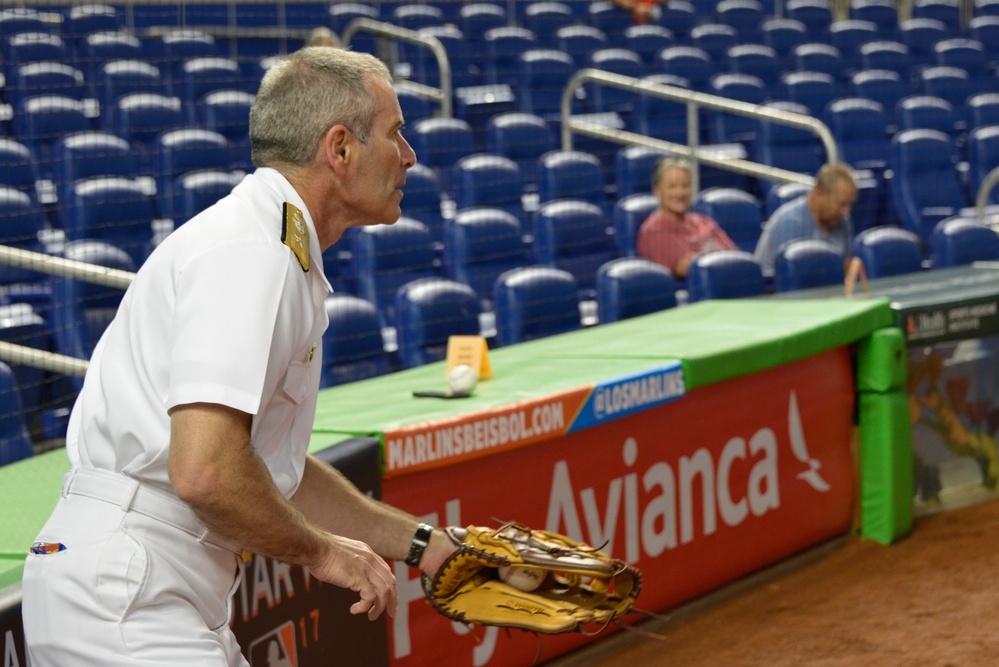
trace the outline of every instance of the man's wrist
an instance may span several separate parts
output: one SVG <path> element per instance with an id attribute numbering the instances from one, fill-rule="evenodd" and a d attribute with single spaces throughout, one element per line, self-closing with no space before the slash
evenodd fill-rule
<path id="1" fill-rule="evenodd" d="M 417 568 L 429 543 L 434 528 L 424 523 L 420 523 L 415 533 L 408 553 L 404 562 L 408 565 Z"/>

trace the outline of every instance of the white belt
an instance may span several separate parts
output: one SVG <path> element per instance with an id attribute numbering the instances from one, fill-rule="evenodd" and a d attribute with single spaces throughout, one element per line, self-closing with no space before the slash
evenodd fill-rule
<path id="1" fill-rule="evenodd" d="M 118 505 L 123 512 L 132 511 L 169 525 L 197 538 L 201 542 L 222 548 L 238 554 L 245 563 L 249 560 L 250 553 L 234 542 L 209 531 L 186 504 L 162 491 L 154 489 L 122 474 L 94 469 L 75 468 L 66 474 L 63 482 L 62 495 L 78 495 Z"/>

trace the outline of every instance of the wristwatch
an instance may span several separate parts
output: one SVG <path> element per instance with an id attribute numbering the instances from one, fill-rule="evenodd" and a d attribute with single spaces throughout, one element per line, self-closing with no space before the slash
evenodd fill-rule
<path id="1" fill-rule="evenodd" d="M 425 550 L 428 545 L 434 527 L 424 523 L 420 523 L 416 531 L 407 556 L 404 562 L 408 565 L 418 568 L 420 561 Z"/>

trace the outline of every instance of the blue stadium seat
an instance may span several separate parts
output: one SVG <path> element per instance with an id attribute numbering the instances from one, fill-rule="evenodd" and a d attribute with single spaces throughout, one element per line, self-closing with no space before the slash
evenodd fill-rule
<path id="1" fill-rule="evenodd" d="M 112 32 L 120 30 L 124 24 L 124 16 L 119 16 L 116 8 L 106 4 L 82 4 L 70 7 L 65 15 L 63 23 L 63 33 L 78 50 L 88 35 L 103 32 Z"/>
<path id="2" fill-rule="evenodd" d="M 174 185 L 177 178 L 186 173 L 201 170 L 226 170 L 229 166 L 230 152 L 227 140 L 223 135 L 210 130 L 190 128 L 183 128 L 162 133 L 155 139 L 153 160 L 157 184 L 157 193 L 161 203 L 160 213 L 165 217 L 174 217 L 173 205 Z"/>
<path id="3" fill-rule="evenodd" d="M 935 225 L 941 220 L 954 216 L 967 204 L 955 169 L 956 153 L 953 140 L 947 135 L 937 130 L 914 129 L 899 131 L 891 140 L 892 151 L 888 167 L 893 170 L 893 177 L 890 182 L 892 200 L 903 226 L 927 241 Z"/>
<path id="4" fill-rule="evenodd" d="M 615 322 L 675 307 L 677 303 L 675 291 L 676 285 L 670 272 L 659 264 L 639 258 L 618 258 L 604 264 L 598 269 L 596 285 L 596 296 L 598 320 L 600 324 Z"/>
<path id="5" fill-rule="evenodd" d="M 0 341 L 44 351 L 51 351 L 50 328 L 46 322 L 29 303 L 12 303 L 0 306 Z M 23 364 L 9 363 L 20 389 L 21 406 L 26 420 L 30 425 L 32 418 L 41 406 L 45 392 L 44 380 L 45 372 L 40 368 Z"/>
<path id="6" fill-rule="evenodd" d="M 436 38 L 445 49 L 451 70 L 451 81 L 452 89 L 480 85 L 484 82 L 477 58 L 473 60 L 468 41 L 462 32 L 456 26 L 449 24 L 422 28 L 418 31 L 420 35 Z M 412 48 L 409 57 L 409 61 L 412 67 L 412 79 L 416 82 L 435 87 L 441 87 L 439 65 L 432 51 L 426 48 Z"/>
<path id="7" fill-rule="evenodd" d="M 757 43 L 761 41 L 760 25 L 766 17 L 761 3 L 756 0 L 722 0 L 716 4 L 715 15 L 715 20 L 722 24 L 728 25 L 736 29 L 741 43 Z"/>
<path id="8" fill-rule="evenodd" d="M 517 100 L 512 86 L 507 84 L 495 85 L 490 84 L 464 87 L 454 90 L 453 99 L 453 107 L 455 115 L 469 123 L 473 130 L 475 145 L 478 150 L 484 150 L 487 143 L 486 134 L 486 127 L 490 118 L 500 114 L 516 112 L 518 108 Z"/>
<path id="9" fill-rule="evenodd" d="M 81 64 L 89 80 L 99 78 L 100 70 L 105 63 L 120 60 L 143 61 L 149 54 L 143 49 L 141 39 L 130 33 L 118 30 L 109 32 L 99 32 L 90 34 L 85 37 L 81 46 Z"/>
<path id="10" fill-rule="evenodd" d="M 734 26 L 723 23 L 703 23 L 693 28 L 690 37 L 692 46 L 702 49 L 709 55 L 713 62 L 723 62 L 728 49 L 740 42 L 739 34 Z"/>
<path id="11" fill-rule="evenodd" d="M 887 33 L 894 33 L 898 26 L 898 13 L 895 4 L 892 0 L 851 0 L 849 8 L 849 19 L 868 21 L 874 23 L 880 31 Z"/>
<path id="12" fill-rule="evenodd" d="M 637 24 L 625 29 L 625 48 L 639 54 L 646 66 L 651 67 L 656 66 L 658 54 L 661 50 L 674 44 L 674 36 L 669 30 L 661 26 L 653 24 Z"/>
<path id="13" fill-rule="evenodd" d="M 751 147 L 756 139 L 757 122 L 751 117 L 711 110 L 707 112 L 710 123 L 708 128 L 710 141 L 714 143 L 726 143 L 739 142 Z M 710 92 L 719 96 L 753 104 L 763 104 L 767 95 L 764 82 L 756 76 L 742 74 L 717 74 L 710 81 Z"/>
<path id="14" fill-rule="evenodd" d="M 120 98 L 114 114 L 115 124 L 113 128 L 103 127 L 124 138 L 140 151 L 140 160 L 145 163 L 149 161 L 151 144 L 160 133 L 178 128 L 185 124 L 183 105 L 179 98 L 163 96 L 153 93 L 135 93 Z"/>
<path id="15" fill-rule="evenodd" d="M 912 64 L 918 66 L 927 66 L 935 63 L 935 57 L 934 46 L 939 42 L 946 39 L 949 35 L 947 26 L 939 20 L 927 18 L 911 18 L 900 22 L 898 28 L 900 41 L 907 46 Z"/>
<path id="16" fill-rule="evenodd" d="M 625 42 L 624 33 L 630 26 L 634 24 L 634 20 L 628 12 L 622 10 L 606 0 L 596 0 L 588 6 L 586 23 L 599 29 L 606 34 L 611 47 L 624 47 Z"/>
<path id="17" fill-rule="evenodd" d="M 843 283 L 845 276 L 844 259 L 828 242 L 818 239 L 799 239 L 785 244 L 778 248 L 775 260 L 775 270 L 774 283 L 777 293 L 839 284 Z"/>
<path id="18" fill-rule="evenodd" d="M 967 131 L 970 132 L 978 127 L 999 124 L 999 93 L 985 92 L 973 95 L 966 100 L 965 108 Z"/>
<path id="19" fill-rule="evenodd" d="M 955 67 L 963 70 L 968 73 L 969 77 L 978 87 L 991 87 L 990 79 L 989 56 L 983 43 L 975 39 L 958 38 L 940 40 L 932 47 L 936 65 Z"/>
<path id="20" fill-rule="evenodd" d="M 545 2 L 529 2 L 524 10 L 524 14 L 521 25 L 534 33 L 541 46 L 547 45 L 554 47 L 556 43 L 556 33 L 560 28 L 577 23 L 577 17 L 569 6 L 560 2 L 543 1 Z"/>
<path id="21" fill-rule="evenodd" d="M 782 77 L 782 83 L 786 91 L 785 98 L 791 101 L 802 105 L 808 109 L 808 115 L 816 117 L 822 117 L 827 106 L 837 98 L 837 85 L 835 80 L 830 74 L 812 71 L 797 71 L 785 73 Z"/>
<path id="22" fill-rule="evenodd" d="M 873 279 L 921 271 L 923 257 L 922 240 L 913 232 L 893 226 L 879 226 L 867 229 L 856 235 L 852 244 L 852 254 L 862 261 L 867 277 Z"/>
<path id="23" fill-rule="evenodd" d="M 895 115 L 899 130 L 918 129 L 932 129 L 947 133 L 952 138 L 956 136 L 956 130 L 955 123 L 958 117 L 951 103 L 939 97 L 928 95 L 911 95 L 900 100 L 896 106 Z"/>
<path id="24" fill-rule="evenodd" d="M 173 198 L 171 213 L 175 228 L 180 226 L 230 193 L 235 186 L 242 180 L 242 175 L 220 170 L 202 170 L 181 174 L 172 186 Z"/>
<path id="25" fill-rule="evenodd" d="M 523 237 L 525 231 L 520 220 L 506 211 L 492 208 L 476 208 L 458 212 L 445 226 L 445 238 L 442 265 L 444 274 L 453 280 L 469 285 L 482 300 L 492 299 L 492 291 L 496 278 L 505 271 L 526 265 L 527 259 Z"/>
<path id="26" fill-rule="evenodd" d="M 460 282 L 442 278 L 424 278 L 406 284 L 399 289 L 395 297 L 396 327 L 399 357 L 404 368 L 412 368 L 445 359 L 449 337 L 453 335 L 466 336 L 480 334 L 479 316 L 482 311 L 482 305 L 475 291 L 469 286 Z"/>
<path id="27" fill-rule="evenodd" d="M 385 374 L 391 370 L 388 356 L 385 351 L 378 311 L 374 304 L 364 299 L 346 294 L 334 294 L 326 298 L 326 309 L 329 320 L 329 326 L 323 336 L 323 366 L 320 383 L 321 387 L 331 387 Z"/>
<path id="28" fill-rule="evenodd" d="M 454 173 L 457 210 L 478 207 L 487 207 L 501 209 L 515 216 L 520 220 L 525 220 L 525 213 L 521 199 L 523 191 L 523 183 L 518 164 L 511 159 L 499 155 L 487 154 L 477 154 L 463 158 L 456 163 Z"/>
<path id="29" fill-rule="evenodd" d="M 892 114 L 899 100 L 911 93 L 911 88 L 908 83 L 908 79 L 903 80 L 901 76 L 896 72 L 888 70 L 861 70 L 854 73 L 851 77 L 850 84 L 851 92 L 854 96 L 873 100 L 881 104 L 888 114 Z M 886 131 L 891 132 L 894 128 L 886 126 Z"/>
<path id="30" fill-rule="evenodd" d="M 188 111 L 188 120 L 193 123 L 196 119 L 196 109 L 198 104 L 207 93 L 220 90 L 243 90 L 245 85 L 241 78 L 241 71 L 238 63 L 234 59 L 218 57 L 199 57 L 185 60 L 180 67 L 180 86 L 175 86 L 174 91 L 180 95 Z"/>
<path id="31" fill-rule="evenodd" d="M 842 55 L 837 48 L 829 44 L 809 42 L 798 45 L 792 52 L 792 61 L 794 68 L 799 71 L 817 72 L 829 75 L 834 79 L 838 97 L 846 90 L 846 70 Z"/>
<path id="32" fill-rule="evenodd" d="M 24 101 L 16 114 L 18 125 L 18 135 L 24 144 L 32 151 L 40 170 L 40 174 L 47 177 L 51 174 L 52 164 L 52 147 L 59 138 L 68 133 L 92 129 L 90 118 L 86 115 L 83 103 L 79 100 L 61 96 L 40 96 L 29 98 Z"/>
<path id="33" fill-rule="evenodd" d="M 758 44 L 740 44 L 729 49 L 726 55 L 730 72 L 755 76 L 762 80 L 767 90 L 769 96 L 775 96 L 780 94 L 780 74 L 782 70 L 781 61 L 775 50 L 769 47 Z"/>
<path id="34" fill-rule="evenodd" d="M 638 53 L 622 48 L 606 48 L 591 53 L 586 66 L 633 78 L 640 78 L 646 74 L 647 67 Z M 617 112 L 625 114 L 632 114 L 636 99 L 635 93 L 618 88 L 601 85 L 590 85 L 588 89 L 588 101 L 590 110 L 594 112 Z"/>
<path id="35" fill-rule="evenodd" d="M 711 299 L 726 299 L 741 298 L 762 295 L 765 291 L 765 282 L 761 268 L 755 261 L 751 253 L 740 250 L 720 250 L 699 255 L 691 263 L 687 272 L 688 303 Z"/>
<path id="36" fill-rule="evenodd" d="M 58 140 L 54 148 L 54 165 L 53 174 L 59 200 L 64 203 L 70 201 L 74 185 L 77 181 L 104 176 L 118 176 L 132 179 L 138 172 L 138 163 L 132 148 L 126 140 L 111 133 L 94 131 L 86 131 L 66 135 Z"/>
<path id="37" fill-rule="evenodd" d="M 445 21 L 443 11 L 438 7 L 432 5 L 411 3 L 404 3 L 395 6 L 392 12 L 391 22 L 403 28 L 416 31 L 426 27 L 443 25 Z"/>
<path id="38" fill-rule="evenodd" d="M 580 68 L 584 66 L 592 52 L 609 47 L 609 42 L 606 35 L 600 30 L 592 26 L 581 25 L 562 26 L 556 33 L 556 48 L 570 55 L 576 67 Z"/>
<path id="39" fill-rule="evenodd" d="M 35 188 L 36 181 L 39 177 L 37 164 L 30 148 L 14 139 L 0 137 L 0 186 L 12 187 L 25 193 L 36 199 L 37 195 Z"/>
<path id="40" fill-rule="evenodd" d="M 353 273 L 357 277 L 358 295 L 375 304 L 386 326 L 394 326 L 394 298 L 399 287 L 411 281 L 436 275 L 433 260 L 432 238 L 428 229 L 424 224 L 409 218 L 400 218 L 395 224 L 359 228 L 353 239 L 352 255 Z"/>
<path id="41" fill-rule="evenodd" d="M 976 261 L 999 261 L 999 234 L 989 226 L 981 223 L 975 219 L 956 216 L 937 222 L 929 238 L 930 262 L 933 269 L 946 268 L 969 264 Z"/>
<path id="42" fill-rule="evenodd" d="M 650 214 L 659 207 L 659 199 L 650 193 L 635 193 L 621 198 L 615 203 L 612 215 L 612 221 L 615 232 L 614 237 L 614 242 L 618 254 L 623 257 L 633 258 L 637 256 L 636 247 L 638 231 L 641 225 Z"/>
<path id="43" fill-rule="evenodd" d="M 411 142 L 420 162 L 435 170 L 443 192 L 447 193 L 451 191 L 452 183 L 451 171 L 455 163 L 462 158 L 475 152 L 475 148 L 473 132 L 468 122 L 457 118 L 427 118 L 416 121 L 413 125 Z"/>
<path id="44" fill-rule="evenodd" d="M 861 63 L 860 56 L 860 47 L 867 42 L 878 39 L 878 27 L 874 22 L 851 19 L 834 22 L 830 27 L 830 44 L 839 50 L 843 59 L 845 73 L 849 74 L 860 68 Z"/>
<path id="45" fill-rule="evenodd" d="M 649 193 L 651 189 L 651 174 L 656 163 L 669 153 L 660 149 L 638 144 L 623 146 L 616 154 L 614 171 L 618 197 L 622 198 L 638 193 Z"/>
<path id="46" fill-rule="evenodd" d="M 713 187 L 699 192 L 691 210 L 713 218 L 740 249 L 749 252 L 754 250 L 761 234 L 763 222 L 761 202 L 752 194 L 735 188 Z"/>
<path id="47" fill-rule="evenodd" d="M 0 186 L 0 245 L 36 252 L 46 252 L 37 234 L 44 228 L 44 220 L 38 204 L 25 192 L 12 188 Z M 13 302 L 27 302 L 43 310 L 47 307 L 50 294 L 48 283 L 48 275 L 0 262 L 0 303 Z"/>
<path id="48" fill-rule="evenodd" d="M 0 361 L 0 467 L 30 457 L 34 454 L 31 440 L 22 409 L 22 404 L 18 382 L 12 370 L 7 364 Z"/>
<path id="49" fill-rule="evenodd" d="M 811 186 L 796 182 L 787 182 L 773 184 L 768 190 L 764 207 L 763 216 L 764 220 L 769 219 L 776 210 L 784 204 L 806 194 L 811 190 Z"/>
<path id="50" fill-rule="evenodd" d="M 562 93 L 568 80 L 575 71 L 575 66 L 570 55 L 564 52 L 551 49 L 531 49 L 521 53 L 518 64 L 518 97 L 520 110 L 547 118 L 559 114 Z"/>
<path id="51" fill-rule="evenodd" d="M 632 122 L 636 132 L 668 141 L 687 143 L 687 126 L 686 105 L 682 103 L 658 98 L 650 95 L 640 95 Z M 691 89 L 690 81 L 682 77 L 669 74 L 658 74 L 643 77 L 643 81 L 687 89 Z"/>
<path id="52" fill-rule="evenodd" d="M 444 222 L 441 209 L 442 203 L 442 196 L 440 183 L 434 170 L 423 164 L 417 163 L 408 170 L 403 200 L 401 204 L 403 215 L 423 223 L 430 232 L 433 242 L 438 243 L 442 240 Z"/>
<path id="53" fill-rule="evenodd" d="M 976 17 L 991 16 L 999 16 L 999 0 L 974 0 L 973 5 L 973 12 Z"/>
<path id="54" fill-rule="evenodd" d="M 840 160 L 849 164 L 855 169 L 869 169 L 882 173 L 887 166 L 889 151 L 889 137 L 886 131 L 887 120 L 884 109 L 878 102 L 864 98 L 848 98 L 837 99 L 828 106 L 824 118 L 836 141 Z"/>
<path id="55" fill-rule="evenodd" d="M 945 24 L 948 30 L 954 33 L 962 31 L 960 9 L 957 0 L 915 0 L 912 6 L 912 15 L 916 18 L 925 18 L 938 20 Z"/>
<path id="56" fill-rule="evenodd" d="M 829 29 L 832 23 L 832 11 L 827 0 L 789 0 L 785 3 L 784 12 L 788 18 L 801 21 L 805 26 L 811 40 L 822 42 L 829 42 Z"/>
<path id="57" fill-rule="evenodd" d="M 164 76 L 169 75 L 171 81 L 181 82 L 181 68 L 187 60 L 196 58 L 215 57 L 220 55 L 220 49 L 213 36 L 203 31 L 191 29 L 172 29 L 164 32 L 158 37 L 148 42 L 145 48 L 144 59 L 149 60 L 160 66 Z M 171 88 L 171 94 L 181 96 L 184 91 Z"/>
<path id="58" fill-rule="evenodd" d="M 6 90 L 9 101 L 16 108 L 28 99 L 44 96 L 58 96 L 70 98 L 77 101 L 84 99 L 84 77 L 82 72 L 66 64 L 57 62 L 35 62 L 22 65 L 16 68 L 15 78 L 8 80 L 11 85 Z"/>
<path id="59" fill-rule="evenodd" d="M 71 56 L 70 50 L 61 38 L 57 35 L 46 32 L 26 32 L 4 37 L 2 44 L 3 71 L 7 78 L 9 87 L 15 85 L 17 70 L 23 65 L 40 62 L 52 62 L 68 64 Z M 27 97 L 31 92 L 27 92 L 18 98 Z"/>
<path id="60" fill-rule="evenodd" d="M 967 140 L 969 160 L 969 180 L 972 201 L 977 201 L 978 192 L 987 174 L 999 165 L 999 125 L 989 125 L 975 128 L 968 135 Z M 988 204 L 999 204 L 999 188 L 993 187 L 987 200 Z"/>
<path id="61" fill-rule="evenodd" d="M 538 159 L 546 153 L 558 147 L 550 129 L 544 119 L 537 115 L 520 113 L 509 113 L 495 116 L 487 121 L 486 128 L 487 151 L 507 157 L 518 163 L 526 190 L 537 191 L 540 171 Z"/>
<path id="62" fill-rule="evenodd" d="M 9 37 L 21 33 L 35 32 L 39 33 L 52 32 L 52 29 L 39 11 L 28 7 L 13 7 L 0 11 L 0 36 Z"/>
<path id="63" fill-rule="evenodd" d="M 253 169 L 249 139 L 249 112 L 255 98 L 253 94 L 236 90 L 222 90 L 207 93 L 201 100 L 197 108 L 198 120 L 205 128 L 222 134 L 229 142 L 231 152 L 230 162 L 231 168 L 249 171 Z"/>
<path id="64" fill-rule="evenodd" d="M 907 81 L 911 73 L 912 63 L 908 48 L 900 42 L 882 39 L 868 42 L 860 46 L 860 64 L 862 69 L 870 69 L 889 70 L 898 73 L 903 81 Z"/>
<path id="65" fill-rule="evenodd" d="M 330 28 L 340 36 L 352 21 L 359 18 L 371 19 L 376 21 L 380 20 L 378 7 L 371 4 L 355 2 L 338 2 L 330 4 L 327 11 Z"/>
<path id="66" fill-rule="evenodd" d="M 113 114 L 119 99 L 126 95 L 137 93 L 151 93 L 163 95 L 167 93 L 168 87 L 158 68 L 151 64 L 140 60 L 113 60 L 99 65 L 93 82 L 95 98 L 100 102 L 102 115 Z M 102 118 L 102 123 L 107 124 L 107 119 Z"/>
<path id="67" fill-rule="evenodd" d="M 785 68 L 790 65 L 790 58 L 793 48 L 797 45 L 808 41 L 808 36 L 804 24 L 797 20 L 785 18 L 768 18 L 760 25 L 762 43 L 774 49 Z"/>
<path id="68" fill-rule="evenodd" d="M 964 69 L 946 66 L 935 66 L 926 68 L 919 73 L 919 89 L 925 94 L 945 99 L 952 105 L 956 117 L 959 121 L 962 129 L 965 115 L 965 103 L 969 96 L 981 91 Z"/>
<path id="69" fill-rule="evenodd" d="M 571 273 L 550 267 L 528 266 L 510 270 L 497 277 L 494 287 L 493 300 L 497 331 L 496 342 L 500 347 L 576 330 L 581 327 L 577 283 Z"/>
<path id="70" fill-rule="evenodd" d="M 556 150 L 545 154 L 539 160 L 540 165 L 539 182 L 539 197 L 542 204 L 561 199 L 579 199 L 592 203 L 604 211 L 609 207 L 604 186 L 603 168 L 599 159 L 589 152 Z"/>
<path id="71" fill-rule="evenodd" d="M 688 88 L 698 92 L 706 92 L 710 77 L 716 72 L 709 54 L 702 49 L 691 46 L 675 46 L 661 50 L 658 59 L 658 65 L 663 73 L 684 78 L 688 83 Z"/>
<path id="72" fill-rule="evenodd" d="M 655 23 L 669 29 L 673 34 L 678 44 L 689 43 L 690 34 L 695 26 L 699 23 L 694 4 L 685 0 L 672 0 L 669 4 L 659 7 L 660 14 Z"/>
<path id="73" fill-rule="evenodd" d="M 66 215 L 66 238 L 70 241 L 85 239 L 102 240 L 125 250 L 137 266 L 141 265 L 150 251 L 153 238 L 151 223 L 155 217 L 152 200 L 136 180 L 118 177 L 100 177 L 80 181 L 74 184 Z"/>
<path id="74" fill-rule="evenodd" d="M 970 37 L 980 42 L 985 48 L 990 67 L 994 70 L 999 62 L 999 14 L 995 15 L 985 15 L 977 16 L 968 23 L 968 33 Z M 994 5 L 999 8 L 999 1 Z"/>
<path id="75" fill-rule="evenodd" d="M 757 160 L 767 165 L 805 174 L 815 174 L 824 162 L 817 138 L 808 131 L 774 123 L 760 121 L 755 148 Z M 767 103 L 765 106 L 811 116 L 809 109 L 801 104 L 785 101 Z"/>
<path id="76" fill-rule="evenodd" d="M 482 2 L 477 2 L 469 4 L 461 3 L 459 27 L 473 45 L 480 45 L 484 43 L 484 34 L 491 29 L 507 25 L 507 12 L 505 7 L 497 4 Z"/>
<path id="77" fill-rule="evenodd" d="M 518 26 L 505 26 L 488 30 L 484 36 L 486 46 L 484 64 L 486 82 L 492 84 L 504 84 L 518 79 L 519 63 L 519 57 L 526 51 L 537 48 L 538 44 L 534 33 L 526 29 Z"/>
<path id="78" fill-rule="evenodd" d="M 56 351 L 67 356 L 87 360 L 91 357 L 98 341 L 115 315 L 125 290 L 61 276 L 53 277 L 53 295 L 52 320 Z M 107 243 L 88 239 L 69 242 L 64 249 L 63 256 L 67 259 L 125 271 L 134 272 L 137 266 L 126 251 Z M 77 392 L 82 388 L 83 377 L 70 377 Z"/>
<path id="79" fill-rule="evenodd" d="M 412 88 L 404 81 L 396 81 L 394 87 L 403 115 L 407 122 L 411 123 L 417 120 L 434 116 L 439 104 L 435 101 Z"/>
<path id="80" fill-rule="evenodd" d="M 596 273 L 599 266 L 615 256 L 612 240 L 608 233 L 608 222 L 602 209 L 586 201 L 567 199 L 543 204 L 535 214 L 533 223 L 534 251 L 537 263 L 570 272 L 585 294 L 591 294 L 595 286 Z"/>

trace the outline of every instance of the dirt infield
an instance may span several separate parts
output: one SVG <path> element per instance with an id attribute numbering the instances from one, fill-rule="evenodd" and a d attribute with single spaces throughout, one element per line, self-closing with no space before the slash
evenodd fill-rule
<path id="1" fill-rule="evenodd" d="M 705 665 L 854 667 L 858 665 L 944 667 L 999 664 L 999 499 L 916 519 L 912 535 L 889 548 L 853 537 L 828 545 L 806 558 L 813 561 L 781 576 L 775 569 L 674 613 L 671 620 L 655 629 L 667 639 L 661 643 L 624 632 L 551 664 L 561 667 L 685 667 Z"/>

